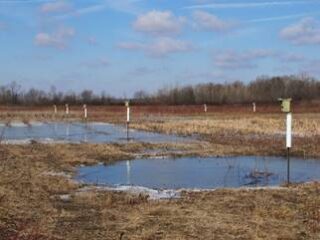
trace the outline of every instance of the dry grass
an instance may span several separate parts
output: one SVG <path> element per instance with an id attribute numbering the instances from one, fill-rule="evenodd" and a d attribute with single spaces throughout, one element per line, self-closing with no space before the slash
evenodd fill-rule
<path id="1" fill-rule="evenodd" d="M 132 127 L 143 130 L 152 131 L 170 134 L 176 134 L 184 136 L 196 136 L 201 139 L 206 141 L 215 146 L 219 146 L 215 149 L 221 149 L 220 145 L 227 151 L 221 151 L 228 155 L 281 155 L 285 154 L 284 148 L 285 146 L 285 116 L 282 114 L 263 114 L 251 115 L 242 114 L 238 116 L 222 114 L 221 113 L 213 116 L 187 117 L 171 117 L 159 119 L 147 120 L 141 119 L 132 124 Z M 320 157 L 320 114 L 294 114 L 293 134 L 293 154 L 296 156 L 311 157 Z M 218 150 L 217 155 L 222 152 Z"/>
<path id="2" fill-rule="evenodd" d="M 65 177 L 48 173 L 63 172 L 73 173 L 73 166 L 81 163 L 92 164 L 101 161 L 108 163 L 121 159 L 133 157 L 132 153 L 137 154 L 149 147 L 155 149 L 164 149 L 169 147 L 161 146 L 137 144 L 121 145 L 116 144 L 110 145 L 48 145 L 35 144 L 22 146 L 0 146 L 0 239 L 120 239 L 279 239 L 319 239 L 320 235 L 319 215 L 320 207 L 320 185 L 315 183 L 292 187 L 287 189 L 261 190 L 218 190 L 213 192 L 191 193 L 184 193 L 182 198 L 177 200 L 155 201 L 148 201 L 145 196 L 120 193 L 99 191 L 79 192 L 80 185 Z"/>
<path id="3" fill-rule="evenodd" d="M 271 115 L 260 114 L 258 115 L 243 115 L 235 116 L 220 114 L 214 115 L 216 116 L 182 118 L 174 117 L 152 121 L 148 120 L 138 121 L 139 125 L 141 122 L 141 128 L 150 129 L 157 131 L 169 133 L 175 133 L 183 135 L 192 135 L 194 134 L 209 135 L 217 134 L 219 132 L 223 132 L 232 131 L 247 134 L 251 134 L 272 135 L 285 133 L 285 114 Z M 293 130 L 295 135 L 302 136 L 311 136 L 320 135 L 320 126 L 319 122 L 320 118 L 320 114 L 294 114 Z"/>
<path id="4" fill-rule="evenodd" d="M 70 175 L 74 174 L 74 166 L 81 164 L 91 165 L 99 162 L 110 163 L 123 159 L 130 159 L 138 156 L 167 155 L 279 155 L 283 154 L 284 138 L 281 132 L 284 127 L 284 116 L 279 114 L 246 114 L 235 111 L 231 113 L 189 114 L 181 114 L 179 109 L 178 114 L 173 110 L 172 115 L 165 111 L 161 114 L 145 112 L 141 112 L 133 117 L 133 127 L 146 130 L 187 135 L 197 134 L 204 142 L 166 144 L 135 143 L 125 144 L 69 144 L 47 145 L 38 144 L 24 145 L 0 145 L 0 239 L 17 240 L 35 240 L 50 239 L 54 240 L 73 239 L 193 239 L 320 239 L 320 183 L 292 186 L 286 189 L 242 190 L 223 189 L 211 192 L 183 193 L 182 199 L 159 201 L 148 201 L 146 196 L 94 190 L 86 192 L 78 191 L 82 186 L 65 176 L 56 173 L 64 172 Z M 294 155 L 320 156 L 319 142 L 320 114 L 295 114 L 294 132 L 298 135 L 294 137 Z M 27 123 L 33 120 L 49 121 L 54 120 L 67 120 L 63 114 L 53 117 L 47 108 L 31 111 L 24 110 L 2 112 L 0 116 L 3 121 L 22 120 Z M 105 121 L 121 123 L 125 113 L 118 108 L 106 112 L 100 109 L 88 115 L 91 120 Z M 81 118 L 81 110 L 72 113 L 68 120 Z"/>
<path id="5" fill-rule="evenodd" d="M 285 137 L 284 139 L 285 122 L 285 118 L 284 114 L 274 114 L 275 110 L 280 106 L 266 106 L 262 111 L 255 114 L 250 113 L 251 108 L 248 106 L 233 106 L 209 107 L 210 111 L 206 114 L 201 112 L 202 106 L 174 106 L 170 107 L 160 106 L 145 106 L 141 107 L 132 107 L 132 114 L 133 112 L 131 127 L 138 129 L 166 133 L 172 133 L 186 136 L 195 135 L 202 140 L 208 141 L 202 144 L 206 147 L 199 147 L 195 152 L 192 146 L 188 152 L 205 155 L 207 154 L 216 155 L 284 155 Z M 293 155 L 305 157 L 320 157 L 320 113 L 294 113 L 293 132 L 294 132 L 293 143 Z M 65 121 L 82 120 L 82 114 L 81 107 L 72 108 L 70 115 L 67 118 L 63 113 L 63 108 L 60 107 L 58 115 L 54 116 L 51 107 L 30 109 L 26 108 L 18 109 L 4 109 L 0 114 L 0 119 L 8 122 L 18 120 L 22 120 L 26 123 L 30 123 L 30 121 Z M 89 121 L 104 121 L 113 123 L 124 124 L 125 116 L 126 112 L 123 106 L 109 107 L 91 107 L 89 113 Z M 303 104 L 296 111 L 301 112 L 306 111 Z"/>

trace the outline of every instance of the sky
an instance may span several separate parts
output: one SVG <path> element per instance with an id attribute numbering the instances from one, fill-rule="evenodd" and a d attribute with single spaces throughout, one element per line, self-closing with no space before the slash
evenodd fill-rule
<path id="1" fill-rule="evenodd" d="M 160 88 L 211 82 L 218 83 L 241 81 L 247 83 L 259 76 L 268 75 L 306 74 L 320 79 L 320 0 L 158 0 L 0 0 L 0 86 L 15 81 L 25 89 L 33 87 L 46 90 L 53 86 L 62 91 L 74 91 L 79 92 L 85 89 L 91 89 L 98 93 L 104 91 L 112 96 L 125 97 L 132 96 L 135 91 L 142 90 L 153 92 Z"/>

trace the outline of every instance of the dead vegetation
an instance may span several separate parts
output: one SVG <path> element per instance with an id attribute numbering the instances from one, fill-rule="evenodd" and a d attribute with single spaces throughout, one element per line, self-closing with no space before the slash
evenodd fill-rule
<path id="1" fill-rule="evenodd" d="M 223 152 L 232 155 L 281 155 L 285 154 L 284 150 L 285 142 L 285 122 L 284 115 L 280 114 L 246 114 L 237 115 L 223 114 L 220 113 L 215 115 L 194 117 L 172 117 L 150 120 L 147 121 L 143 119 L 135 122 L 132 127 L 143 130 L 186 136 L 194 136 L 199 139 L 204 140 L 215 146 L 222 146 L 229 151 Z M 295 114 L 293 124 L 293 144 L 294 146 L 292 154 L 306 158 L 311 157 L 320 157 L 319 145 L 320 139 L 320 114 Z"/>
<path id="2" fill-rule="evenodd" d="M 285 115 L 275 112 L 279 111 L 280 107 L 271 105 L 262 106 L 258 106 L 258 112 L 253 115 L 251 106 L 242 105 L 240 106 L 209 106 L 206 115 L 203 111 L 203 106 L 133 106 L 131 111 L 132 115 L 131 127 L 142 130 L 187 136 L 192 136 L 201 140 L 205 140 L 204 147 L 199 146 L 196 154 L 229 155 L 284 155 L 285 137 Z M 308 105 L 300 104 L 294 108 L 293 120 L 293 155 L 306 158 L 316 157 L 320 156 L 320 113 L 305 113 L 308 109 Z M 69 116 L 64 115 L 64 106 L 58 106 L 58 114 L 54 115 L 52 108 L 48 107 L 30 109 L 26 108 L 18 109 L 5 109 L 0 114 L 1 119 L 8 122 L 18 120 L 23 121 L 28 124 L 32 121 L 82 121 L 83 115 L 81 106 L 71 107 Z M 105 107 L 89 106 L 88 110 L 89 117 L 88 121 L 100 121 L 121 124 L 125 123 L 126 115 L 126 110 L 124 106 L 113 106 Z"/>
<path id="3" fill-rule="evenodd" d="M 22 145 L 1 145 L 0 153 L 0 239 L 24 239 L 28 240 L 51 239 L 55 240 L 68 239 L 214 239 L 319 239 L 320 235 L 319 217 L 320 205 L 320 185 L 317 183 L 293 186 L 287 189 L 251 190 L 218 190 L 211 192 L 183 193 L 181 199 L 172 200 L 150 201 L 146 196 L 104 191 L 78 191 L 82 187 L 67 176 L 74 171 L 73 167 L 79 164 L 92 164 L 102 161 L 106 163 L 122 159 L 131 158 L 147 149 L 169 150 L 168 146 L 160 145 L 156 146 L 151 144 L 147 145 L 134 143 L 126 145 L 115 144 L 105 145 L 86 144 L 82 145 L 67 144 L 61 145 L 44 145 L 40 144 Z M 67 173 L 67 175 L 57 174 L 62 172 Z"/>
<path id="4" fill-rule="evenodd" d="M 279 114 L 219 114 L 178 115 L 165 113 L 161 114 L 142 112 L 133 117 L 133 127 L 146 130 L 184 135 L 192 135 L 206 141 L 199 142 L 151 144 L 147 143 L 112 144 L 60 144 L 0 145 L 0 239 L 17 240 L 35 240 L 50 239 L 54 240 L 73 239 L 217 239 L 320 239 L 320 183 L 313 183 L 293 186 L 285 189 L 258 189 L 254 190 L 242 189 L 235 190 L 223 189 L 210 192 L 184 192 L 181 199 L 154 201 L 148 200 L 147 196 L 105 191 L 80 191 L 83 186 L 75 182 L 70 178 L 74 173 L 74 167 L 80 164 L 90 165 L 102 162 L 107 164 L 117 160 L 164 155 L 184 156 L 189 155 L 206 156 L 219 155 L 282 155 L 284 143 L 283 131 L 284 127 L 284 116 Z M 294 155 L 320 157 L 319 145 L 320 114 L 294 114 Z M 2 113 L 1 118 L 8 121 L 21 120 L 28 124 L 32 120 L 44 121 L 81 119 L 81 112 L 72 112 L 68 119 L 62 113 L 54 118 L 48 109 L 34 112 L 23 111 Z M 89 119 L 94 120 L 121 123 L 124 115 L 121 111 L 109 112 L 98 111 L 91 114 L 89 109 Z"/>

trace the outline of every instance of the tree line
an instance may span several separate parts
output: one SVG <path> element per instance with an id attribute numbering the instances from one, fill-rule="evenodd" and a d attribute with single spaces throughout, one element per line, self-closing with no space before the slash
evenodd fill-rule
<path id="1" fill-rule="evenodd" d="M 278 76 L 274 77 L 262 76 L 247 84 L 240 81 L 236 81 L 231 83 L 210 83 L 200 84 L 193 86 L 178 86 L 171 88 L 164 88 L 157 91 L 156 94 L 150 95 L 140 91 L 136 93 L 135 98 L 137 101 L 154 103 L 174 104 L 237 104 L 254 102 L 267 103 L 274 102 L 281 98 L 291 98 L 296 101 L 307 101 L 320 99 L 320 81 L 306 75 L 294 75 L 290 76 Z"/>
<path id="2" fill-rule="evenodd" d="M 208 83 L 193 85 L 166 87 L 159 90 L 151 94 L 144 91 L 136 91 L 130 101 L 136 104 L 165 104 L 169 105 L 194 104 L 237 104 L 253 102 L 259 102 L 268 103 L 277 101 L 278 98 L 285 98 L 289 97 L 296 101 L 307 101 L 320 99 L 320 81 L 312 77 L 305 75 L 294 75 L 290 76 L 277 76 L 273 77 L 263 76 L 247 84 L 240 81 L 236 81 L 231 83 Z M 116 98 L 103 92 L 98 95 L 91 90 L 85 90 L 79 93 L 57 91 L 55 87 L 51 87 L 49 91 L 32 88 L 26 91 L 22 90 L 21 86 L 15 82 L 0 87 L 0 104 L 5 105 L 37 105 L 64 104 L 66 103 L 76 105 L 80 104 L 103 105 L 108 105 L 123 104 L 124 98 Z"/>
<path id="3" fill-rule="evenodd" d="M 15 82 L 9 84 L 4 86 L 0 86 L 0 104 L 3 105 L 7 104 L 12 105 L 34 105 L 65 104 L 67 103 L 73 105 L 85 104 L 100 105 L 120 104 L 120 99 L 115 98 L 105 93 L 104 91 L 100 94 L 96 94 L 91 90 L 84 90 L 80 93 L 76 93 L 71 91 L 65 93 L 60 91 L 57 91 L 55 87 L 51 87 L 49 91 L 40 90 L 38 89 L 32 88 L 26 91 L 23 91 L 21 86 Z"/>

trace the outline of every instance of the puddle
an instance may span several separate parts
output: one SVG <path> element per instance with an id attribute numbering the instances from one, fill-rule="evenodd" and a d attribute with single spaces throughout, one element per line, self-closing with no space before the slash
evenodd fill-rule
<path id="1" fill-rule="evenodd" d="M 68 123 L 61 122 L 55 123 L 49 123 L 31 122 L 30 124 L 26 124 L 19 122 L 14 122 L 8 126 L 0 125 L 0 131 L 3 143 L 28 143 L 34 140 L 49 143 L 53 141 L 68 142 L 78 143 L 81 142 L 98 143 L 113 142 L 126 141 L 126 131 L 125 127 L 104 123 L 97 123 L 93 122 L 89 123 L 76 123 L 78 122 Z M 130 139 L 133 140 L 147 142 L 176 142 L 187 141 L 187 138 L 184 138 L 172 135 L 161 134 L 135 130 L 130 130 L 129 135 Z"/>
<path id="2" fill-rule="evenodd" d="M 128 161 L 121 161 L 111 165 L 101 165 L 82 167 L 78 167 L 78 175 L 76 179 L 88 184 L 93 184 L 115 188 L 123 188 L 123 186 L 138 186 L 153 189 L 212 189 L 228 187 L 234 188 L 241 187 L 252 187 L 277 186 L 286 182 L 286 176 L 287 162 L 285 158 L 271 157 L 246 157 L 210 158 L 199 158 L 185 157 L 187 158 L 169 159 L 143 159 Z M 306 160 L 295 158 L 291 158 L 291 182 L 306 182 L 316 180 L 320 180 L 320 160 Z"/>

